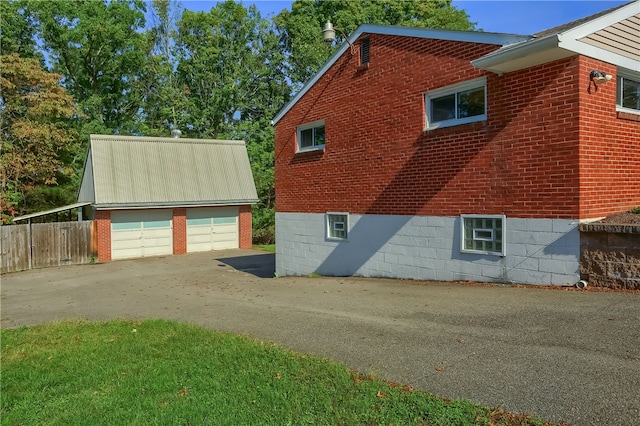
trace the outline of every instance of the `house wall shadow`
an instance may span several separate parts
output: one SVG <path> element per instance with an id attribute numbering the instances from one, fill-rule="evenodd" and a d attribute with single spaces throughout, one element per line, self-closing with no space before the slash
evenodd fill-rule
<path id="1" fill-rule="evenodd" d="M 224 265 L 230 266 L 239 271 L 251 274 L 259 278 L 273 278 L 275 274 L 275 254 L 271 253 L 264 254 L 221 258 L 214 259 Z"/>
<path id="2" fill-rule="evenodd" d="M 355 206 L 367 201 L 349 194 L 359 194 L 351 182 L 359 182 L 371 192 L 375 191 L 376 176 L 388 176 L 388 156 L 395 156 L 395 162 L 402 160 L 393 175 L 350 225 L 348 242 L 326 242 L 335 245 L 316 270 L 319 274 L 342 275 L 361 274 L 364 265 L 386 255 L 393 259 L 393 253 L 386 253 L 386 247 L 390 240 L 403 237 L 398 233 L 408 226 L 414 216 L 445 216 L 456 222 L 448 246 L 437 250 L 448 249 L 448 259 L 495 262 L 495 256 L 488 258 L 460 253 L 459 215 L 465 213 L 506 214 L 515 217 L 535 217 L 540 206 L 547 202 L 561 205 L 562 201 L 556 201 L 558 189 L 554 185 L 566 185 L 569 193 L 575 183 L 568 178 L 566 182 L 541 174 L 531 175 L 531 182 L 522 183 L 526 167 L 538 167 L 551 159 L 569 157 L 568 176 L 577 168 L 578 162 L 560 150 L 577 149 L 577 123 L 560 130 L 554 124 L 554 100 L 547 95 L 558 87 L 561 75 L 573 73 L 577 61 L 569 59 L 540 70 L 544 76 L 533 90 L 520 93 L 519 103 L 511 102 L 506 109 L 502 100 L 511 90 L 510 86 L 526 77 L 523 72 L 516 72 L 512 77 L 487 75 L 488 119 L 484 121 L 414 134 L 412 144 L 400 143 L 392 138 L 371 140 L 345 128 L 346 135 L 354 149 L 349 154 L 359 154 L 358 162 L 369 160 L 363 171 L 347 170 L 336 178 L 328 178 L 333 186 L 340 187 L 340 177 L 349 181 L 341 193 L 342 205 Z M 407 129 L 396 127 L 390 133 L 406 138 Z M 569 109 L 578 101 L 576 94 L 565 103 Z M 363 112 L 352 111 L 352 120 L 357 123 Z M 522 122 L 531 122 L 531 133 L 522 129 Z M 565 140 L 564 145 L 550 144 L 558 139 Z M 563 251 L 561 244 L 547 250 Z M 530 149 L 526 158 L 520 149 Z M 380 227 L 382 214 L 385 218 L 384 226 Z M 533 207 L 527 210 L 527 203 Z"/>

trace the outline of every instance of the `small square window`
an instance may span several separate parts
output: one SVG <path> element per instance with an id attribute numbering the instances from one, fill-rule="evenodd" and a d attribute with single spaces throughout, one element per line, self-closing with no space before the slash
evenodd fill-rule
<path id="1" fill-rule="evenodd" d="M 348 213 L 326 213 L 327 239 L 347 240 L 348 234 Z"/>
<path id="2" fill-rule="evenodd" d="M 461 251 L 470 253 L 505 255 L 505 241 L 504 243 L 506 217 L 503 215 L 462 215 L 461 220 Z"/>
<path id="3" fill-rule="evenodd" d="M 305 151 L 323 149 L 325 144 L 325 133 L 324 120 L 323 120 L 303 125 L 298 127 L 297 132 L 297 151 Z"/>

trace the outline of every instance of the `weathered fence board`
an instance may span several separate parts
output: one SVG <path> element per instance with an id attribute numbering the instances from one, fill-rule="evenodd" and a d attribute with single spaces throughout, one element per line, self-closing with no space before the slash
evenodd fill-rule
<path id="1" fill-rule="evenodd" d="M 11 226 L 4 226 L 0 227 L 0 251 L 1 255 L 0 268 L 0 272 L 4 273 L 29 269 L 29 258 L 30 254 L 29 239 L 29 230 L 28 225 L 15 225 Z"/>
<path id="2" fill-rule="evenodd" d="M 40 268 L 73 264 L 79 264 L 90 263 L 92 256 L 92 221 L 81 221 L 77 222 L 65 222 L 2 226 L 0 229 L 2 237 L 2 273 L 16 271 L 30 268 Z"/>

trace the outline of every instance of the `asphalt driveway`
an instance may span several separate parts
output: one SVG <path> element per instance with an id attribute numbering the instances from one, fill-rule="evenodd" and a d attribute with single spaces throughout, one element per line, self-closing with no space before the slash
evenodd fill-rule
<path id="1" fill-rule="evenodd" d="M 477 403 L 535 415 L 543 419 L 577 425 L 640 425 L 640 294 L 566 290 L 352 278 L 273 278 L 274 255 L 253 251 L 233 250 L 44 269 L 3 275 L 1 283 L 1 326 L 7 328 L 73 318 L 104 320 L 115 318 L 162 318 L 198 324 L 216 330 L 247 334 L 295 350 L 338 360 L 355 369 L 451 398 L 465 398 Z"/>

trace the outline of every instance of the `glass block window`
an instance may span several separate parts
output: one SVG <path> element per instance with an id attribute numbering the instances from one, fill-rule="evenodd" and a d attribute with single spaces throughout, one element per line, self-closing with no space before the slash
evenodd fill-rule
<path id="1" fill-rule="evenodd" d="M 462 227 L 461 234 L 462 238 L 461 249 L 464 252 L 483 254 L 490 254 L 505 255 L 505 243 L 504 239 L 505 233 L 505 225 L 506 219 L 504 215 L 462 215 L 461 220 Z"/>
<path id="2" fill-rule="evenodd" d="M 348 213 L 326 213 L 327 239 L 332 239 L 347 240 L 348 234 Z"/>
<path id="3" fill-rule="evenodd" d="M 325 131 L 324 120 L 321 120 L 303 125 L 298 127 L 297 132 L 297 150 L 300 151 L 323 149 L 325 145 Z"/>
<path id="4" fill-rule="evenodd" d="M 482 78 L 446 87 L 425 93 L 425 101 L 427 120 L 427 129 L 431 129 L 456 125 L 479 121 L 486 120 L 486 78 Z"/>

